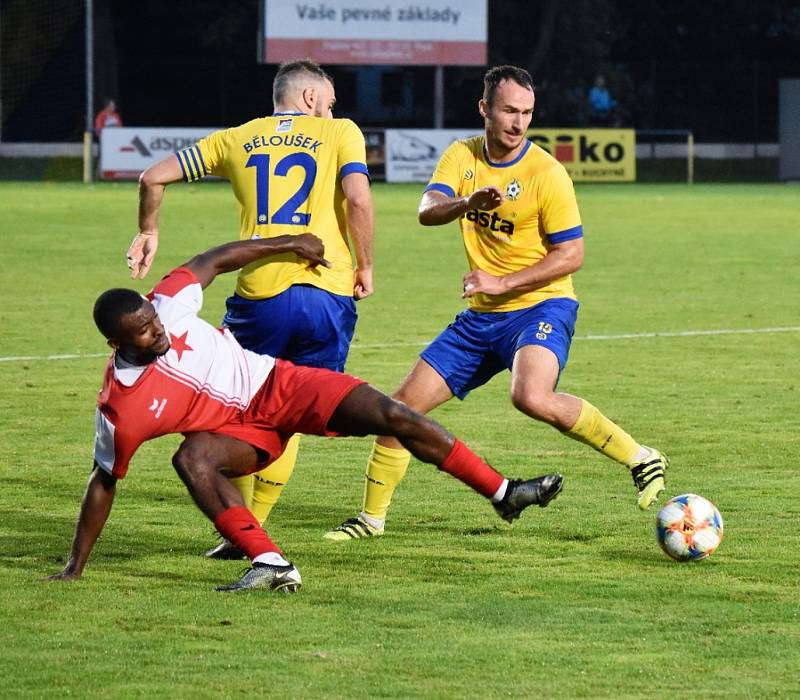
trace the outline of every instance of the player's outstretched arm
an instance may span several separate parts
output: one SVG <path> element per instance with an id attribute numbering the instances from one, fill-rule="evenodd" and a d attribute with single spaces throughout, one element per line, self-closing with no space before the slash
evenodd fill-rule
<path id="1" fill-rule="evenodd" d="M 68 561 L 62 571 L 49 577 L 50 580 L 75 580 L 80 578 L 91 551 L 106 522 L 114 500 L 117 479 L 95 464 L 94 468 L 88 481 L 86 490 L 84 495 Z"/>
<path id="2" fill-rule="evenodd" d="M 504 194 L 496 187 L 488 186 L 475 191 L 468 196 L 450 197 L 438 190 L 429 190 L 424 193 L 418 209 L 418 220 L 423 226 L 440 225 L 452 222 L 470 210 L 475 209 L 489 211 L 498 208 L 505 200 Z"/>
<path id="3" fill-rule="evenodd" d="M 191 270 L 203 288 L 207 287 L 218 274 L 237 270 L 253 261 L 283 253 L 292 253 L 308 261 L 312 267 L 319 265 L 330 267 L 330 263 L 324 257 L 324 246 L 321 239 L 310 233 L 295 235 L 286 235 L 263 239 L 253 239 L 233 242 L 216 247 L 196 256 L 182 266 Z"/>
<path id="4" fill-rule="evenodd" d="M 342 178 L 342 187 L 347 203 L 347 223 L 349 235 L 352 242 L 356 259 L 356 268 L 354 274 L 354 288 L 353 295 L 356 300 L 363 299 L 373 293 L 373 250 L 374 216 L 373 206 L 368 177 L 362 173 L 352 173 Z"/>
<path id="5" fill-rule="evenodd" d="M 183 180 L 183 173 L 177 156 L 173 154 L 146 169 L 139 177 L 139 210 L 138 225 L 139 229 L 130 246 L 127 255 L 127 263 L 133 279 L 145 277 L 153 262 L 158 246 L 158 216 L 167 184 Z"/>

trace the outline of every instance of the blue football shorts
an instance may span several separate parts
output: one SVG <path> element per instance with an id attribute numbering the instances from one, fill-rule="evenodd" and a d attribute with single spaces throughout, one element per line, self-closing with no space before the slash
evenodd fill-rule
<path id="1" fill-rule="evenodd" d="M 227 312 L 223 321 L 243 347 L 254 352 L 288 360 L 299 365 L 343 371 L 354 332 L 357 316 L 354 298 L 334 294 L 311 285 L 292 285 L 280 294 L 266 299 L 250 300 L 235 294 L 226 300 Z"/>
<path id="2" fill-rule="evenodd" d="M 454 395 L 463 400 L 470 391 L 486 383 L 495 375 L 504 369 L 511 369 L 516 352 L 522 347 L 529 345 L 540 345 L 552 351 L 558 359 L 559 375 L 566 365 L 577 316 L 578 301 L 567 298 L 556 298 L 546 300 L 528 308 L 509 312 L 484 313 L 466 310 L 458 314 L 454 321 L 421 353 L 421 357 L 441 375 Z"/>

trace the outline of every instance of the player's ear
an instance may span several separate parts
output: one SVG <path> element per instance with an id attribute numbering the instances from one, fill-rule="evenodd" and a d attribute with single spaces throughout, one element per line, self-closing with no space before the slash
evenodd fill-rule
<path id="1" fill-rule="evenodd" d="M 488 107 L 486 100 L 480 98 L 478 105 L 479 112 L 481 116 L 485 118 L 487 117 Z"/>
<path id="2" fill-rule="evenodd" d="M 110 348 L 115 351 L 119 349 L 120 345 L 120 344 L 116 339 L 110 338 L 108 340 L 107 338 L 107 343 Z"/>
<path id="3" fill-rule="evenodd" d="M 315 87 L 308 87 L 303 90 L 302 96 L 306 108 L 313 109 L 317 101 L 317 91 Z"/>

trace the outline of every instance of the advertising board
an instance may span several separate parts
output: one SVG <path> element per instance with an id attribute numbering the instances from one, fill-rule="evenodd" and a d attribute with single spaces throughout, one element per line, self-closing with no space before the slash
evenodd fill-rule
<path id="1" fill-rule="evenodd" d="M 323 64 L 378 65 L 485 65 L 487 61 L 487 0 L 430 0 L 420 3 L 411 3 L 394 0 L 332 0 L 317 3 L 287 2 L 276 0 L 264 0 L 261 60 L 265 63 L 276 63 L 307 56 Z"/>

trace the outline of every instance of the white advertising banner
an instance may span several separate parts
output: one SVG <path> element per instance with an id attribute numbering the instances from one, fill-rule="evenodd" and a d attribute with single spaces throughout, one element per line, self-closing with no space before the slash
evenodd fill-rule
<path id="1" fill-rule="evenodd" d="M 419 3 L 411 3 L 400 0 L 331 0 L 321 3 L 287 2 L 283 0 L 263 0 L 263 62 L 278 63 L 306 55 L 323 64 L 459 65 L 485 65 L 487 61 L 487 0 L 429 0 Z"/>
<path id="2" fill-rule="evenodd" d="M 427 182 L 432 174 L 441 155 L 453 141 L 484 134 L 481 128 L 473 130 L 455 129 L 407 129 L 399 130 L 387 129 L 385 135 L 385 165 L 387 182 Z"/>
<path id="3" fill-rule="evenodd" d="M 219 127 L 176 128 L 160 127 L 108 127 L 101 132 L 100 143 L 100 175 L 102 179 L 136 179 L 143 170 L 167 156 L 191 145 Z"/>

